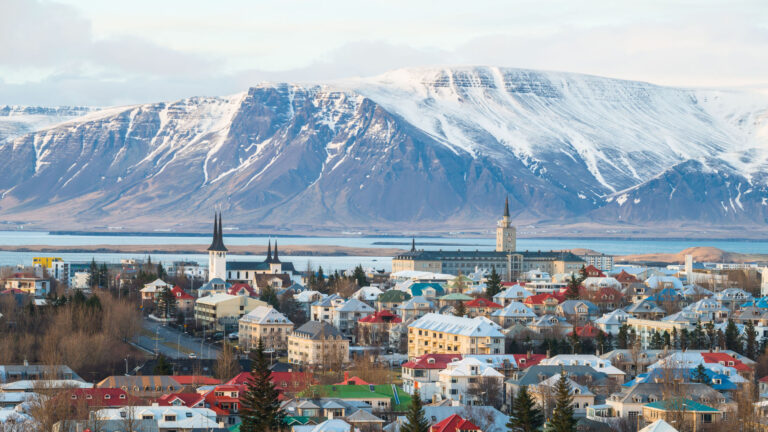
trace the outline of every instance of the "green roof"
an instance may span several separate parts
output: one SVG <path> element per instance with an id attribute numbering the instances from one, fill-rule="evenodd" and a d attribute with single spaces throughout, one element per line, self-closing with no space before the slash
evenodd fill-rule
<path id="1" fill-rule="evenodd" d="M 369 385 L 318 385 L 313 387 L 324 397 L 344 399 L 389 398 L 394 411 L 398 411 L 402 412 L 406 411 L 411 399 L 410 395 L 400 388 L 396 386 L 388 385 L 373 385 L 373 392 Z M 394 397 L 393 388 L 397 391 L 397 396 L 399 400 L 399 404 L 397 404 Z"/>
<path id="2" fill-rule="evenodd" d="M 439 298 L 439 300 L 446 301 L 454 300 L 457 301 L 470 301 L 474 299 L 474 298 L 465 294 L 459 293 L 452 293 L 443 296 Z"/>
<path id="3" fill-rule="evenodd" d="M 719 412 L 719 410 L 703 404 L 694 401 L 689 399 L 685 399 L 677 398 L 678 399 L 663 400 L 645 404 L 646 407 L 667 411 L 681 411 L 714 412 Z"/>
<path id="4" fill-rule="evenodd" d="M 406 292 L 394 289 L 385 292 L 379 295 L 378 300 L 380 302 L 401 302 L 410 299 L 411 295 Z"/>

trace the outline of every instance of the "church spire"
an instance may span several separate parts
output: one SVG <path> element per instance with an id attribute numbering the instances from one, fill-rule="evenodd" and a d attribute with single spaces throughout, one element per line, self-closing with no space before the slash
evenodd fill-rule
<path id="1" fill-rule="evenodd" d="M 274 253 L 273 263 L 280 263 L 280 261 L 278 255 L 278 248 L 277 239 L 275 242 Z"/>
<path id="2" fill-rule="evenodd" d="M 505 207 L 503 216 L 508 218 L 510 215 L 509 210 L 509 206 L 508 195 L 505 199 Z"/>
<path id="3" fill-rule="evenodd" d="M 265 262 L 267 263 L 271 263 L 272 261 L 272 257 L 271 238 L 268 242 L 268 246 L 267 255 Z"/>
<path id="4" fill-rule="evenodd" d="M 213 238 L 211 244 L 207 250 L 210 251 L 218 251 L 223 252 L 228 251 L 224 245 L 223 240 L 223 231 L 222 226 L 221 213 L 219 212 L 215 214 L 213 230 Z"/>
<path id="5" fill-rule="evenodd" d="M 416 251 L 415 240 L 415 236 L 413 237 L 412 238 L 411 252 L 415 252 Z"/>

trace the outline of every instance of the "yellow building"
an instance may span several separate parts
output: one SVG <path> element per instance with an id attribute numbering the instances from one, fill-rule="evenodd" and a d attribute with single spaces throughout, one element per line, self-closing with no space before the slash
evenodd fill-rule
<path id="1" fill-rule="evenodd" d="M 217 331 L 222 331 L 229 332 L 237 330 L 239 319 L 257 307 L 262 306 L 267 306 L 268 303 L 245 296 L 240 296 L 225 294 L 217 294 L 198 298 L 195 303 L 195 320 L 207 328 L 210 328 Z"/>
<path id="2" fill-rule="evenodd" d="M 53 262 L 62 262 L 64 259 L 57 257 L 33 257 L 33 266 L 37 266 L 51 270 Z"/>
<path id="3" fill-rule="evenodd" d="M 427 354 L 504 354 L 504 336 L 501 332 L 501 327 L 484 317 L 468 318 L 430 313 L 418 319 L 408 326 L 408 357 L 412 359 Z"/>
<path id="4" fill-rule="evenodd" d="M 264 344 L 266 349 L 284 350 L 287 348 L 288 336 L 293 329 L 293 323 L 286 317 L 271 306 L 259 306 L 254 309 L 239 319 L 239 343 L 242 348 L 246 349 L 250 349 L 258 345 L 260 339 Z"/>
<path id="5" fill-rule="evenodd" d="M 349 340 L 344 339 L 340 331 L 333 326 L 325 322 L 309 321 L 292 332 L 288 338 L 288 362 L 294 364 L 317 365 L 324 367 L 338 367 L 349 362 Z"/>

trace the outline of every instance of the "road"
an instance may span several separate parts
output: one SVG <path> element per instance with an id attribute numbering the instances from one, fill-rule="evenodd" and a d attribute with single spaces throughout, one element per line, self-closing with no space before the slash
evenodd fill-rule
<path id="1" fill-rule="evenodd" d="M 201 343 L 201 338 L 195 338 L 172 327 L 166 326 L 143 317 L 142 324 L 144 330 L 138 337 L 138 344 L 144 348 L 153 351 L 157 350 L 164 355 L 170 358 L 187 358 L 190 353 L 195 353 L 197 358 L 216 359 L 220 351 L 216 346 L 208 343 Z"/>

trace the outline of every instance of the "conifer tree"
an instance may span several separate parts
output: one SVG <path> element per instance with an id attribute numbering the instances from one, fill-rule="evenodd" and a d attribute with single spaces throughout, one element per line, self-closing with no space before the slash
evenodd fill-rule
<path id="1" fill-rule="evenodd" d="M 697 368 L 695 368 L 692 374 L 691 380 L 698 383 L 707 383 L 708 381 L 708 377 L 706 373 L 706 368 L 702 365 L 704 364 L 699 364 Z"/>
<path id="2" fill-rule="evenodd" d="M 246 389 L 241 398 L 241 422 L 240 432 L 277 432 L 285 429 L 283 420 L 285 413 L 281 410 L 278 398 L 278 392 L 271 381 L 271 373 L 268 360 L 264 354 L 264 343 L 259 339 L 250 376 L 246 384 Z"/>
<path id="3" fill-rule="evenodd" d="M 161 353 L 157 358 L 157 362 L 153 369 L 153 375 L 173 375 L 173 369 L 172 365 L 168 362 L 166 357 Z"/>
<path id="4" fill-rule="evenodd" d="M 565 294 L 565 298 L 571 300 L 579 299 L 580 297 L 579 289 L 581 282 L 580 278 L 577 278 L 572 272 Z"/>
<path id="5" fill-rule="evenodd" d="M 735 324 L 733 320 L 729 318 L 726 328 L 725 333 L 725 344 L 727 349 L 735 351 L 741 353 L 743 350 L 738 329 Z"/>
<path id="6" fill-rule="evenodd" d="M 408 411 L 406 415 L 406 422 L 400 429 L 401 432 L 429 432 L 430 428 L 430 424 L 426 418 L 423 409 L 420 394 L 417 388 L 412 396 Z"/>
<path id="7" fill-rule="evenodd" d="M 650 344 L 649 344 L 651 349 L 661 349 L 662 341 L 661 335 L 657 332 L 653 332 L 653 334 L 651 338 Z"/>
<path id="8" fill-rule="evenodd" d="M 745 330 L 746 346 L 744 355 L 746 355 L 749 359 L 753 360 L 757 360 L 758 347 L 757 334 L 754 323 L 749 319 L 745 325 Z"/>
<path id="9" fill-rule="evenodd" d="M 552 418 L 548 423 L 546 428 L 547 432 L 576 432 L 576 421 L 574 417 L 574 409 L 572 405 L 573 400 L 570 394 L 570 386 L 564 371 L 561 371 L 560 376 L 555 389 L 555 406 L 553 412 Z"/>
<path id="10" fill-rule="evenodd" d="M 703 349 L 704 345 L 704 332 L 700 321 L 698 321 L 691 335 L 691 339 L 690 344 L 693 349 Z"/>
<path id="11" fill-rule="evenodd" d="M 662 336 L 662 348 L 672 348 L 671 337 L 670 333 L 669 332 L 665 330 Z"/>
<path id="12" fill-rule="evenodd" d="M 364 270 L 361 265 L 359 265 L 354 268 L 353 277 L 359 287 L 362 287 L 367 285 L 368 283 L 366 275 Z"/>
<path id="13" fill-rule="evenodd" d="M 536 402 L 532 399 L 527 390 L 527 386 L 523 386 L 518 393 L 512 407 L 512 412 L 509 421 L 506 425 L 509 429 L 514 429 L 518 428 L 525 432 L 532 432 L 538 430 L 542 425 L 544 420 L 541 410 L 536 406 Z"/>
<path id="14" fill-rule="evenodd" d="M 491 273 L 487 279 L 486 284 L 486 297 L 492 300 L 494 296 L 501 292 L 501 277 L 496 271 L 494 266 L 491 271 Z"/>
<path id="15" fill-rule="evenodd" d="M 157 302 L 157 307 L 160 317 L 165 318 L 170 318 L 175 316 L 176 308 L 176 300 L 171 290 L 167 285 L 160 292 Z"/>
<path id="16" fill-rule="evenodd" d="M 688 330 L 684 328 L 683 328 L 680 333 L 680 339 L 679 348 L 683 350 L 687 350 L 689 346 L 690 339 Z"/>
<path id="17" fill-rule="evenodd" d="M 606 334 L 602 331 L 598 331 L 596 338 L 596 342 L 597 348 L 601 353 L 604 353 L 609 350 L 607 346 Z"/>
<path id="18" fill-rule="evenodd" d="M 264 301 L 276 309 L 279 309 L 279 300 L 275 291 L 271 286 L 267 285 L 261 291 L 260 296 L 260 300 Z"/>
<path id="19" fill-rule="evenodd" d="M 627 324 L 622 324 L 619 329 L 617 337 L 617 343 L 619 349 L 627 349 L 629 345 L 629 328 Z"/>
<path id="20" fill-rule="evenodd" d="M 461 317 L 465 316 L 467 313 L 465 305 L 463 301 L 458 301 L 454 309 L 454 316 Z"/>

